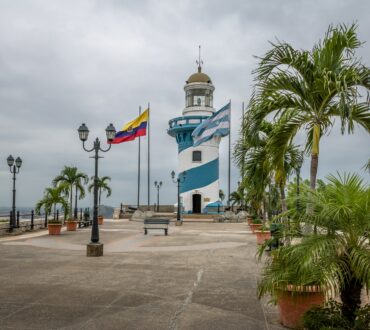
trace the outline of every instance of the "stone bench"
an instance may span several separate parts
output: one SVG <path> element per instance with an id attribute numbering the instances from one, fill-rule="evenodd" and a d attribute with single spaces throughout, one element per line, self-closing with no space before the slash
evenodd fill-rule
<path id="1" fill-rule="evenodd" d="M 144 219 L 144 234 L 147 235 L 149 229 L 163 229 L 165 233 L 166 237 L 168 234 L 168 228 L 170 221 L 170 219 L 166 218 L 146 218 L 148 219 Z"/>

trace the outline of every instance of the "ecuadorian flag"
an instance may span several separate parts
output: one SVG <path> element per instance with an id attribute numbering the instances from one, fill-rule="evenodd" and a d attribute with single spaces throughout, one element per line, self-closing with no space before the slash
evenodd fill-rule
<path id="1" fill-rule="evenodd" d="M 135 119 L 124 125 L 122 129 L 118 132 L 116 134 L 114 140 L 110 143 L 114 144 L 118 144 L 120 143 L 134 140 L 137 137 L 144 136 L 146 135 L 147 125 L 149 117 L 149 109 L 147 109 L 140 115 Z"/>

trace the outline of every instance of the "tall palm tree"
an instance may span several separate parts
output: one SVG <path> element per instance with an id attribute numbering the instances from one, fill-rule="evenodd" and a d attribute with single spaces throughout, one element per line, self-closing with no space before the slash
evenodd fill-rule
<path id="1" fill-rule="evenodd" d="M 260 124 L 253 127 L 245 125 L 248 129 L 243 129 L 244 135 L 241 136 L 234 150 L 234 155 L 238 165 L 243 167 L 244 171 L 244 184 L 247 189 L 247 196 L 252 199 L 252 206 L 255 210 L 260 208 L 263 203 L 264 209 L 263 216 L 266 216 L 266 187 L 271 184 L 272 178 L 279 189 L 283 213 L 287 211 L 285 188 L 288 176 L 293 172 L 302 158 L 302 154 L 297 146 L 291 143 L 285 148 L 283 153 L 274 151 L 275 145 L 270 142 L 274 137 L 274 132 L 278 129 L 276 125 L 263 120 Z M 250 111 L 244 119 L 249 121 L 251 113 Z"/>
<path id="2" fill-rule="evenodd" d="M 242 191 L 239 189 L 230 194 L 230 201 L 232 206 L 238 205 L 240 206 L 242 205 L 243 197 Z"/>
<path id="3" fill-rule="evenodd" d="M 77 199 L 83 199 L 85 196 L 85 189 L 84 185 L 88 183 L 88 176 L 85 174 L 80 172 L 76 177 L 75 186 L 75 202 L 74 213 L 74 217 L 76 220 L 78 216 Z"/>
<path id="4" fill-rule="evenodd" d="M 77 167 L 73 167 L 65 166 L 64 168 L 58 176 L 54 178 L 53 183 L 54 187 L 62 186 L 66 195 L 69 195 L 69 201 L 70 199 L 69 207 L 70 213 L 69 215 L 72 220 L 73 216 L 72 214 L 73 206 L 72 201 L 73 199 L 73 186 L 76 190 L 76 197 L 77 195 L 77 189 L 84 197 L 84 189 L 82 183 L 88 183 L 88 177 L 84 172 L 79 172 Z M 76 200 L 77 203 L 77 197 Z"/>
<path id="5" fill-rule="evenodd" d="M 311 51 L 295 49 L 287 43 L 279 42 L 261 58 L 258 68 L 254 72 L 257 83 L 250 104 L 251 120 L 245 124 L 249 129 L 257 126 L 268 117 L 274 116 L 274 121 L 278 123 L 274 138 L 271 143 L 273 151 L 284 153 L 288 145 L 299 131 L 303 129 L 307 132 L 306 152 L 311 152 L 310 183 L 311 188 L 315 190 L 318 164 L 320 139 L 324 134 L 328 133 L 336 118 L 340 121 L 342 135 L 346 131 L 353 133 L 355 123 L 363 127 L 366 131 L 370 133 L 370 108 L 369 101 L 362 99 L 360 93 L 362 89 L 366 92 L 370 90 L 370 70 L 355 57 L 355 52 L 361 45 L 356 33 L 357 26 L 354 24 L 349 27 L 342 25 L 335 27 L 330 26 L 323 40 L 314 46 Z"/>
<path id="6" fill-rule="evenodd" d="M 109 198 L 112 192 L 112 191 L 108 184 L 109 181 L 111 181 L 111 178 L 108 176 L 102 176 L 104 177 L 99 177 L 97 178 L 98 194 L 98 206 L 100 210 L 101 202 L 101 196 L 103 191 L 106 191 L 107 193 L 106 197 Z M 94 177 L 91 178 L 92 182 L 88 187 L 88 191 L 91 193 L 93 191 L 94 187 Z"/>
<path id="7" fill-rule="evenodd" d="M 370 289 L 370 246 L 369 242 L 370 222 L 370 189 L 358 175 L 343 174 L 345 175 L 328 176 L 328 183 L 322 191 L 313 191 L 310 187 L 301 197 L 314 205 L 312 213 L 304 212 L 300 214 L 302 220 L 318 226 L 320 230 L 302 238 L 301 242 L 295 245 L 281 247 L 274 252 L 273 258 L 269 259 L 264 269 L 262 279 L 259 285 L 259 296 L 286 288 L 287 285 L 319 285 L 331 292 L 332 296 L 339 294 L 343 304 L 343 313 L 349 320 L 353 321 L 355 317 L 355 311 L 360 306 L 362 288 Z M 293 216 L 296 210 L 293 209 L 287 212 Z"/>
<path id="8" fill-rule="evenodd" d="M 45 212 L 45 213 L 50 214 L 52 209 L 53 209 L 54 214 L 56 213 L 57 205 L 61 205 L 65 213 L 68 213 L 69 209 L 68 203 L 64 196 L 63 195 L 65 189 L 66 188 L 62 185 L 58 187 L 46 188 L 45 190 L 44 197 L 40 200 L 37 203 L 35 209 L 36 214 L 40 214 L 41 208 L 44 208 Z"/>
<path id="9" fill-rule="evenodd" d="M 225 194 L 223 190 L 221 189 L 219 189 L 219 197 L 221 201 L 222 202 L 225 198 Z"/>

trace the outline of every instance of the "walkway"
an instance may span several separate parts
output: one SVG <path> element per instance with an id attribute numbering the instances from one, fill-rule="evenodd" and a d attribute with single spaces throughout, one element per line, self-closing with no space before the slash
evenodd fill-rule
<path id="1" fill-rule="evenodd" d="M 85 258 L 86 245 L 90 236 L 90 229 L 81 229 L 76 232 L 64 232 L 58 237 L 51 237 L 41 232 L 0 239 L 0 280 L 2 284 L 0 288 L 0 329 L 208 329 L 282 329 L 277 322 L 276 308 L 260 302 L 256 297 L 256 287 L 258 267 L 255 261 L 255 238 L 247 229 L 246 224 L 198 223 L 184 223 L 182 227 L 170 226 L 169 236 L 164 236 L 161 231 L 150 231 L 148 236 L 143 235 L 142 223 L 112 220 L 100 227 L 100 238 L 104 245 L 104 258 Z"/>

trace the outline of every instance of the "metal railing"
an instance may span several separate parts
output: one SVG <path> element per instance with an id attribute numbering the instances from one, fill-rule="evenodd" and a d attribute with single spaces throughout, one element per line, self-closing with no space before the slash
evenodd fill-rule
<path id="1" fill-rule="evenodd" d="M 22 213 L 18 210 L 16 213 L 16 225 L 17 226 L 13 227 L 11 219 L 12 219 L 12 210 L 8 213 L 4 214 L 0 214 L 0 224 L 8 222 L 8 227 L 3 227 L 0 229 L 10 232 L 14 229 L 17 229 L 21 227 L 22 223 L 30 222 L 30 230 L 35 230 L 35 220 L 43 220 L 43 228 L 47 228 L 48 220 L 56 220 L 63 219 L 63 224 L 66 218 L 66 214 L 58 210 L 57 211 L 49 214 L 47 213 L 36 214 L 33 209 L 29 212 Z M 85 208 L 84 212 L 81 207 L 78 213 L 78 220 L 81 221 L 88 216 L 89 218 L 89 208 Z"/>

